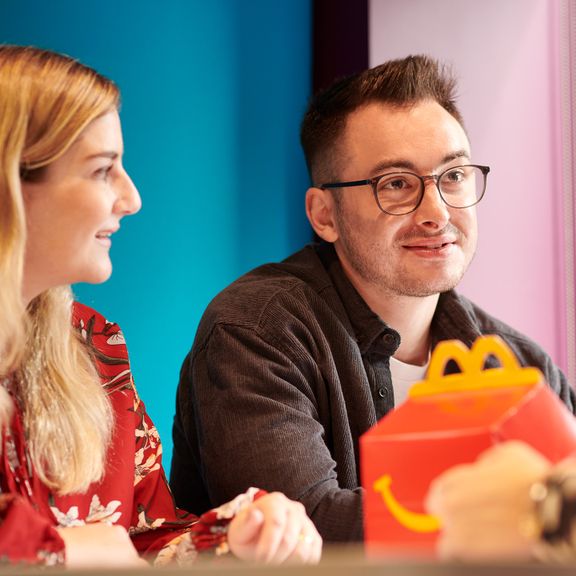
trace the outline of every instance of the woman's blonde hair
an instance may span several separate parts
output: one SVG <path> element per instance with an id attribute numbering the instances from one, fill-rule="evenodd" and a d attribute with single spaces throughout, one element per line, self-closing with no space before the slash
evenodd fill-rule
<path id="1" fill-rule="evenodd" d="M 89 350 L 72 326 L 72 291 L 68 286 L 49 289 L 27 304 L 23 302 L 23 273 L 26 242 L 26 218 L 20 180 L 41 175 L 43 169 L 64 154 L 92 121 L 119 106 L 119 93 L 115 84 L 93 70 L 66 56 L 38 48 L 0 45 L 0 378 L 11 378 L 17 399 L 22 408 L 30 457 L 41 480 L 52 489 L 62 494 L 86 490 L 90 484 L 102 478 L 112 427 L 112 410 L 101 384 Z"/>

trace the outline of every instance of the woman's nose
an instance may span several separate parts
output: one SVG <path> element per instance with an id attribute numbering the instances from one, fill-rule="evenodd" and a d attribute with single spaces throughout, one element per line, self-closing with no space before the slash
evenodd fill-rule
<path id="1" fill-rule="evenodd" d="M 124 215 L 131 215 L 136 213 L 140 210 L 142 203 L 140 195 L 136 187 L 127 173 L 125 171 L 122 176 L 122 180 L 119 184 L 119 188 L 118 199 L 116 203 L 116 209 Z"/>

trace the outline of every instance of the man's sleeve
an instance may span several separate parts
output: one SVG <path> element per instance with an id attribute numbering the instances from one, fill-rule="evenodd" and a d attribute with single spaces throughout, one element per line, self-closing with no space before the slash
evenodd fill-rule
<path id="1" fill-rule="evenodd" d="M 323 412 L 329 399 L 322 389 L 323 380 L 318 367 L 304 345 L 283 350 L 280 342 L 267 342 L 254 330 L 245 327 L 217 325 L 203 347 L 195 350 L 182 369 L 178 400 L 178 412 L 176 426 L 186 438 L 190 454 L 195 453 L 199 469 L 213 505 L 217 505 L 256 485 L 268 491 L 282 491 L 289 497 L 303 503 L 324 539 L 328 541 L 357 541 L 362 539 L 362 490 L 340 489 L 338 479 L 338 470 L 327 443 L 331 437 L 330 422 L 320 423 L 318 402 L 324 403 Z M 185 462 L 175 442 L 173 470 L 193 466 L 191 461 Z M 177 499 L 187 489 L 172 474 Z"/>

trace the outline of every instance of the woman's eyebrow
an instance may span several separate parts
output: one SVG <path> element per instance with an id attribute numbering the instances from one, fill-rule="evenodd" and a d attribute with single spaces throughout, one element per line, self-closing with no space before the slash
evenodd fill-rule
<path id="1" fill-rule="evenodd" d="M 87 157 L 88 160 L 99 158 L 108 158 L 114 160 L 116 160 L 121 155 L 116 151 L 100 151 L 102 152 L 95 153 L 88 156 Z"/>

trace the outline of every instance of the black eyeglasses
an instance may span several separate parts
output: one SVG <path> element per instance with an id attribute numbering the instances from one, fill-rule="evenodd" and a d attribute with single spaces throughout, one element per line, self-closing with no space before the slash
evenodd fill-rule
<path id="1" fill-rule="evenodd" d="M 482 198 L 485 192 L 487 175 L 490 171 L 489 166 L 475 165 L 463 165 L 449 168 L 438 175 L 427 175 L 423 176 L 410 172 L 393 172 L 380 175 L 370 179 L 346 182 L 336 182 L 319 185 L 321 189 L 341 188 L 368 185 L 372 186 L 373 192 L 380 210 L 389 215 L 404 215 L 415 211 L 423 200 L 426 180 L 430 179 L 434 181 L 444 203 L 450 207 L 459 209 L 468 208 L 477 204 Z"/>

